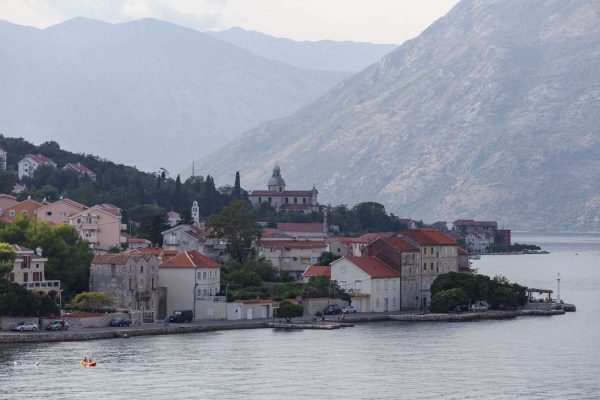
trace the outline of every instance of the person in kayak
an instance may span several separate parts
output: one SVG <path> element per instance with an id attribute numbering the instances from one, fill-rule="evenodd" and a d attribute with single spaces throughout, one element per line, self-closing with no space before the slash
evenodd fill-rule
<path id="1" fill-rule="evenodd" d="M 88 362 L 88 361 L 87 357 L 83 357 L 85 358 L 81 361 L 84 363 Z"/>

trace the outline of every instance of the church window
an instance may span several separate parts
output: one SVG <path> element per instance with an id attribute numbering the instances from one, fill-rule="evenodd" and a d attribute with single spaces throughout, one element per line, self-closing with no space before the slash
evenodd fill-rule
<path id="1" fill-rule="evenodd" d="M 283 190 L 283 188 L 281 187 L 279 187 L 279 192 L 282 192 Z"/>
<path id="2" fill-rule="evenodd" d="M 298 200 L 295 196 L 294 200 L 294 204 L 297 204 L 297 200 Z"/>

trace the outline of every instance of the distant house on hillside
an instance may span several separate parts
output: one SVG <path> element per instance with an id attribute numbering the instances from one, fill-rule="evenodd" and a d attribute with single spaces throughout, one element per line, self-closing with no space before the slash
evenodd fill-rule
<path id="1" fill-rule="evenodd" d="M 180 221 L 181 219 L 181 215 L 177 212 L 173 210 L 167 212 L 167 216 L 169 225 L 172 227 L 176 226 Z"/>
<path id="2" fill-rule="evenodd" d="M 32 177 L 36 169 L 41 165 L 49 165 L 55 168 L 58 167 L 56 163 L 42 154 L 28 154 L 18 162 L 18 178 L 21 179 L 24 177 Z"/>
<path id="3" fill-rule="evenodd" d="M 9 223 L 15 220 L 18 216 L 22 215 L 28 218 L 36 218 L 36 212 L 43 204 L 31 199 L 28 199 L 8 207 L 4 209 L 1 219 Z"/>
<path id="4" fill-rule="evenodd" d="M 7 152 L 3 149 L 0 148 L 0 169 L 1 171 L 5 171 L 7 168 Z"/>
<path id="5" fill-rule="evenodd" d="M 79 162 L 75 163 L 70 163 L 66 164 L 63 168 L 63 170 L 71 170 L 77 173 L 80 178 L 86 176 L 92 181 L 96 181 L 96 174 L 91 170 L 84 165 Z"/>
<path id="6" fill-rule="evenodd" d="M 77 231 L 82 238 L 89 242 L 91 248 L 96 252 L 104 252 L 108 250 L 112 247 L 121 247 L 121 244 L 126 242 L 126 238 L 120 233 L 127 229 L 126 225 L 121 224 L 121 210 L 113 204 L 98 204 L 69 217 L 69 222 Z"/>
<path id="7" fill-rule="evenodd" d="M 12 245 L 13 250 L 17 253 L 14 261 L 12 270 L 7 277 L 8 281 L 19 284 L 27 289 L 42 292 L 49 293 L 53 291 L 55 295 L 60 295 L 60 280 L 45 280 L 45 264 L 49 259 L 42 257 L 42 249 L 38 247 L 35 251 L 18 245 Z"/>
<path id="8" fill-rule="evenodd" d="M 286 211 L 291 210 L 306 213 L 315 212 L 319 211 L 319 205 L 317 201 L 318 192 L 314 186 L 309 190 L 296 190 L 292 191 L 286 190 L 286 184 L 281 174 L 280 168 L 277 164 L 273 170 L 273 174 L 269 181 L 267 190 L 255 190 L 250 193 L 249 199 L 253 206 L 257 208 L 262 204 L 267 204 L 278 211 L 282 210 Z"/>
<path id="9" fill-rule="evenodd" d="M 88 207 L 68 198 L 64 198 L 52 203 L 44 205 L 37 209 L 36 212 L 37 219 L 45 221 L 51 224 L 69 223 L 69 217 L 81 212 Z"/>
<path id="10" fill-rule="evenodd" d="M 19 203 L 16 198 L 16 197 L 10 195 L 4 194 L 0 194 L 0 216 L 2 216 L 6 208 L 13 206 Z"/>

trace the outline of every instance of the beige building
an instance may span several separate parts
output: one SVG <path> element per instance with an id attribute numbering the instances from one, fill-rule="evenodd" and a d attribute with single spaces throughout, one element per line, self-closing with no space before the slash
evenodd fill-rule
<path id="1" fill-rule="evenodd" d="M 408 242 L 416 246 L 420 249 L 420 258 L 421 266 L 418 270 L 416 278 L 418 287 L 420 306 L 422 308 L 428 308 L 431 301 L 431 294 L 430 289 L 433 282 L 440 274 L 459 271 L 459 262 L 458 243 L 450 236 L 442 232 L 431 229 L 410 229 L 402 232 L 399 236 Z"/>
<path id="2" fill-rule="evenodd" d="M 214 261 L 195 250 L 191 251 L 181 251 L 175 256 L 171 257 L 167 260 L 163 260 L 159 271 L 160 285 L 166 289 L 166 312 L 169 316 L 175 310 L 195 310 L 197 300 L 210 300 L 220 292 L 220 272 L 221 264 Z"/>
<path id="3" fill-rule="evenodd" d="M 151 254 L 129 253 L 120 253 L 118 254 L 96 254 L 91 264 L 89 284 L 91 291 L 102 291 L 108 293 L 117 303 L 121 307 L 139 311 L 151 311 L 158 315 L 159 303 L 159 262 L 157 257 Z"/>
<path id="4" fill-rule="evenodd" d="M 398 311 L 400 307 L 400 275 L 394 269 L 377 258 L 368 256 L 360 257 L 351 256 L 341 258 L 331 263 L 331 279 L 336 281 L 340 287 L 348 292 L 351 297 L 351 304 L 356 308 L 357 312 L 379 312 Z"/>
<path id="5" fill-rule="evenodd" d="M 18 245 L 12 245 L 13 250 L 17 253 L 12 270 L 8 276 L 8 281 L 19 284 L 28 289 L 48 293 L 53 292 L 57 295 L 60 295 L 60 280 L 46 280 L 45 275 L 45 264 L 48 260 L 42 256 L 42 249 L 38 247 L 35 251 Z"/>
<path id="6" fill-rule="evenodd" d="M 326 251 L 327 247 L 325 241 L 303 240 L 261 240 L 258 247 L 258 255 L 270 261 L 274 267 L 281 271 L 286 271 L 300 278 L 305 270 L 310 266 L 317 263 L 321 253 Z"/>
<path id="7" fill-rule="evenodd" d="M 47 204 L 42 206 L 36 210 L 36 218 L 52 224 L 70 223 L 68 218 L 87 209 L 86 206 L 70 199 L 64 198 L 53 203 Z"/>
<path id="8" fill-rule="evenodd" d="M 121 244 L 126 242 L 126 238 L 120 233 L 127 229 L 127 225 L 121 224 L 121 212 L 119 208 L 110 204 L 99 204 L 69 217 L 69 222 L 77 231 L 81 237 L 89 243 L 91 248 L 96 252 L 104 252 L 108 250 L 112 247 L 121 247 Z"/>

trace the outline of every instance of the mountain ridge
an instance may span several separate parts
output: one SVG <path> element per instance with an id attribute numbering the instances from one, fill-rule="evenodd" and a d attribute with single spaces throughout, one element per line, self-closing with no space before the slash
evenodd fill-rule
<path id="1" fill-rule="evenodd" d="M 518 229 L 590 230 L 600 212 L 600 191 L 596 189 L 600 174 L 600 114 L 594 106 L 600 99 L 599 75 L 600 28 L 597 2 L 571 1 L 535 1 L 527 2 L 490 0 L 461 2 L 417 37 L 405 43 L 378 63 L 339 83 L 327 93 L 295 114 L 259 126 L 199 164 L 220 176 L 239 169 L 248 187 L 262 187 L 274 163 L 279 162 L 288 184 L 306 186 L 316 181 L 321 199 L 334 203 L 352 203 L 372 199 L 382 202 L 394 213 L 428 220 L 473 217 L 497 219 Z"/>

